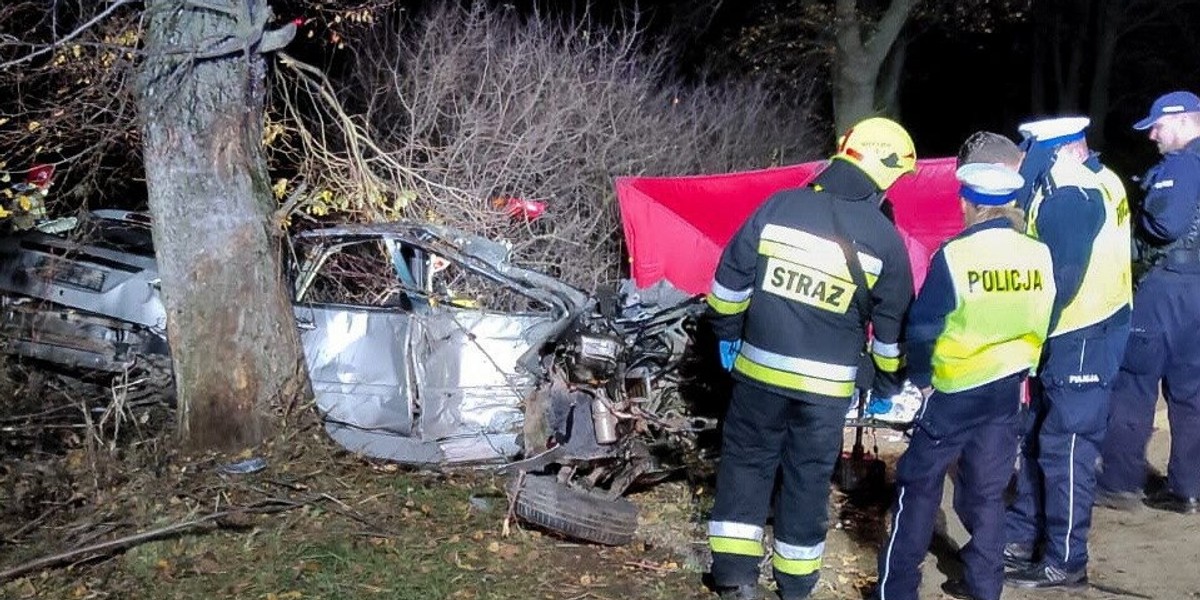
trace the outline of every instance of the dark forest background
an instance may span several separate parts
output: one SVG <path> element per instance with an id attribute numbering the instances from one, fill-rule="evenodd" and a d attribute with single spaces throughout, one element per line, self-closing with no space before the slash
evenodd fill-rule
<path id="1" fill-rule="evenodd" d="M 460 6 L 486 5 L 493 11 L 524 19 L 585 20 L 589 27 L 636 29 L 641 50 L 665 63 L 663 72 L 675 82 L 713 84 L 735 82 L 767 91 L 783 104 L 799 104 L 820 135 L 797 141 L 803 151 L 779 153 L 775 162 L 814 158 L 828 152 L 834 141 L 837 4 L 851 5 L 863 21 L 863 37 L 871 35 L 877 19 L 896 4 L 910 5 L 903 28 L 889 49 L 875 97 L 874 111 L 897 119 L 910 130 L 923 157 L 952 155 L 963 138 L 980 128 L 1016 136 L 1016 124 L 1041 115 L 1085 114 L 1094 120 L 1089 140 L 1127 181 L 1157 160 L 1154 146 L 1129 126 L 1144 114 L 1155 96 L 1174 89 L 1200 90 L 1200 0 L 462 0 Z M 67 176 L 89 184 L 72 190 L 92 204 L 137 204 L 142 196 L 129 177 L 111 178 L 111 173 L 137 171 L 136 130 L 125 122 L 137 112 L 130 102 L 96 109 L 87 127 L 65 126 L 67 145 L 47 140 L 52 121 L 71 117 L 69 102 L 54 100 L 64 78 L 99 95 L 118 75 L 86 76 L 49 60 L 62 50 L 0 70 L 0 158 L 13 171 L 35 162 L 59 162 Z M 401 31 L 447 2 L 425 0 L 279 0 L 271 3 L 277 23 L 304 20 L 287 52 L 320 68 L 351 110 L 365 94 L 360 75 L 364 57 L 379 52 L 379 26 Z M 0 8 L 0 63 L 41 47 L 94 16 L 106 3 L 35 0 L 20 0 Z M 125 142 L 96 153 L 79 146 L 95 128 L 126 129 Z M 103 164 L 104 170 L 72 168 L 83 160 Z M 297 169 L 275 160 L 271 168 L 286 175 Z M 135 22 L 135 13 L 118 11 L 111 18 Z M 724 168 L 721 164 L 697 164 L 683 169 Z M 42 130 L 32 133 L 30 122 L 35 117 Z M 350 17 L 370 14 L 370 24 Z M 78 101 L 78 90 L 64 95 Z"/>

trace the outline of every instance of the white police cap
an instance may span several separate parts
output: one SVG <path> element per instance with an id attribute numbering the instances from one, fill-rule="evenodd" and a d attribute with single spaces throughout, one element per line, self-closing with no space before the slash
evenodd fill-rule
<path id="1" fill-rule="evenodd" d="M 1079 116 L 1044 119 L 1025 123 L 1018 126 L 1018 130 L 1024 137 L 1033 139 L 1040 144 L 1058 145 L 1075 141 L 1084 138 L 1084 132 L 1090 124 L 1090 118 Z"/>
<path id="2" fill-rule="evenodd" d="M 975 204 L 996 206 L 1007 204 L 1015 200 L 1018 192 L 1026 182 L 1021 175 L 1012 169 L 1003 165 L 986 163 L 969 163 L 957 169 L 956 176 L 961 185 L 960 195 L 965 199 Z"/>

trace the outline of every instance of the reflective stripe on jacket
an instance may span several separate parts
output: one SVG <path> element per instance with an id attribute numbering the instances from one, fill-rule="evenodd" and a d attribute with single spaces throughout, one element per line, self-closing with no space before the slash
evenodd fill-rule
<path id="1" fill-rule="evenodd" d="M 743 225 L 724 250 L 708 300 L 715 333 L 720 340 L 744 340 L 732 371 L 737 379 L 770 387 L 782 394 L 805 392 L 846 399 L 853 393 L 858 366 L 866 348 L 866 321 L 869 314 L 877 343 L 871 347 L 880 371 L 896 372 L 903 363 L 899 345 L 903 316 L 912 297 L 912 278 L 907 253 L 895 229 L 877 207 L 877 196 L 846 197 L 808 187 L 783 191 L 770 198 Z M 854 280 L 837 229 L 845 228 L 845 242 L 863 271 L 864 291 Z M 834 225 L 833 211 L 838 211 L 838 226 Z"/>

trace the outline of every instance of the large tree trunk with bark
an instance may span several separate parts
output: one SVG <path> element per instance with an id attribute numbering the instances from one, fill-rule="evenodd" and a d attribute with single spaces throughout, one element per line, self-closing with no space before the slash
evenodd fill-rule
<path id="1" fill-rule="evenodd" d="M 862 21 L 856 0 L 837 0 L 835 7 L 836 56 L 833 87 L 833 110 L 835 125 L 838 135 L 861 119 L 877 114 L 882 107 L 879 84 L 882 67 L 906 22 L 916 0 L 891 0 L 887 9 L 873 26 L 871 35 L 865 36 L 866 25 Z"/>
<path id="2" fill-rule="evenodd" d="M 139 90 L 143 124 L 146 177 L 178 394 L 180 433 L 192 448 L 235 449 L 261 442 L 272 410 L 304 399 L 311 394 L 282 267 L 282 233 L 271 225 L 273 202 L 262 146 L 266 67 L 259 45 L 267 9 L 265 0 L 209 0 L 193 4 L 188 0 L 149 0 L 147 4 L 148 30 Z"/>

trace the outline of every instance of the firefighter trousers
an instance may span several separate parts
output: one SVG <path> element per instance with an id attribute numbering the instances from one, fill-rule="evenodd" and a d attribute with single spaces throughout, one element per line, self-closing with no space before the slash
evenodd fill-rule
<path id="1" fill-rule="evenodd" d="M 788 600 L 808 597 L 818 580 L 828 522 L 827 504 L 835 462 L 840 452 L 845 415 L 849 400 L 811 394 L 789 397 L 743 382 L 736 382 L 723 427 L 721 458 L 717 478 L 716 498 L 709 522 L 709 543 L 713 552 L 712 577 L 718 588 L 757 583 L 759 566 L 764 555 L 763 536 L 778 471 L 780 482 L 773 525 L 772 567 L 781 596 Z"/>

